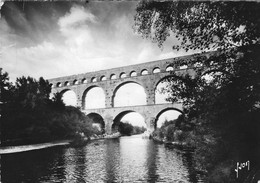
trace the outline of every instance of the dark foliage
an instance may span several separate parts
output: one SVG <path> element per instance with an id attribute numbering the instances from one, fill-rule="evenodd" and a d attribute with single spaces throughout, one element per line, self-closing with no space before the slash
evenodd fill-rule
<path id="1" fill-rule="evenodd" d="M 81 132 L 87 136 L 93 135 L 94 131 L 91 121 L 78 109 L 71 106 L 67 106 L 63 103 L 61 94 L 58 93 L 54 95 L 53 99 L 48 98 L 51 91 L 48 81 L 41 78 L 38 81 L 30 77 L 25 77 L 17 78 L 16 82 L 14 87 L 8 80 L 8 74 L 1 71 L 1 90 L 5 91 L 1 94 L 1 139 L 3 145 L 9 145 L 26 144 L 44 142 L 55 140 L 72 138 Z"/>
<path id="2" fill-rule="evenodd" d="M 133 125 L 127 122 L 126 123 L 120 122 L 119 121 L 118 127 L 118 131 L 123 135 L 129 136 L 132 135 L 144 133 L 147 130 L 143 127 L 133 126 Z"/>
<path id="3" fill-rule="evenodd" d="M 119 122 L 118 129 L 119 132 L 123 135 L 127 135 L 128 136 L 132 135 L 133 129 L 133 125 L 132 125 L 128 123 Z"/>
<path id="4" fill-rule="evenodd" d="M 260 128 L 259 120 L 260 114 L 260 53 L 259 38 L 260 30 L 259 26 L 260 20 L 260 2 L 233 2 L 221 1 L 199 2 L 176 1 L 172 2 L 142 1 L 137 8 L 137 13 L 135 17 L 135 30 L 147 38 L 150 38 L 161 46 L 166 39 L 171 34 L 176 36 L 176 40 L 173 44 L 173 49 L 196 50 L 216 50 L 218 51 L 208 56 L 196 55 L 190 60 L 186 60 L 186 64 L 191 67 L 196 71 L 195 75 L 172 73 L 173 77 L 166 79 L 168 85 L 163 91 L 170 94 L 169 101 L 183 103 L 186 120 L 195 135 L 191 141 L 196 142 L 196 148 L 195 154 L 197 168 L 208 172 L 209 182 L 241 182 L 248 177 L 235 177 L 236 162 L 251 161 L 251 169 L 259 168 L 260 150 L 259 140 Z"/>
<path id="5" fill-rule="evenodd" d="M 211 48 L 215 48 L 226 49 L 235 46 L 242 46 L 254 44 L 259 41 L 260 30 L 259 25 L 260 9 L 259 2 L 242 2 L 220 1 L 201 2 L 199 1 L 141 1 L 136 8 L 137 12 L 135 16 L 135 30 L 147 38 L 152 38 L 152 40 L 157 42 L 161 47 L 163 43 L 173 32 L 179 44 L 173 46 L 174 49 L 183 49 L 187 50 L 192 49 L 199 49 L 203 50 Z"/>

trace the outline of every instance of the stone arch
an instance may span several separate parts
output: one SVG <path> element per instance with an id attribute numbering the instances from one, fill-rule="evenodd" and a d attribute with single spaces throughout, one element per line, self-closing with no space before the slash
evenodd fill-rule
<path id="1" fill-rule="evenodd" d="M 86 116 L 90 119 L 92 123 L 96 123 L 100 124 L 100 130 L 102 134 L 105 133 L 105 122 L 103 117 L 101 117 L 103 116 L 95 112 L 90 112 L 92 113 L 88 113 Z"/>
<path id="2" fill-rule="evenodd" d="M 148 75 L 149 74 L 147 69 L 144 69 L 141 71 L 141 75 Z"/>
<path id="3" fill-rule="evenodd" d="M 87 79 L 85 78 L 84 77 L 81 81 L 82 85 L 83 84 L 87 83 Z"/>
<path id="4" fill-rule="evenodd" d="M 65 92 L 66 92 L 72 89 L 64 89 L 59 92 L 62 96 Z"/>
<path id="5" fill-rule="evenodd" d="M 146 123 L 144 115 L 138 112 L 139 111 L 129 110 L 124 110 L 126 111 L 121 111 L 116 115 L 114 117 L 113 122 L 111 126 L 111 128 L 112 132 L 116 132 L 117 131 L 118 123 L 121 121 L 124 116 L 130 113 L 137 113 L 143 117 L 144 121 L 145 124 L 147 125 Z M 146 125 L 146 129 L 147 127 Z"/>
<path id="6" fill-rule="evenodd" d="M 169 72 L 174 70 L 173 66 L 172 65 L 168 65 L 166 68 L 166 72 Z"/>
<path id="7" fill-rule="evenodd" d="M 77 99 L 77 95 L 75 91 L 71 89 L 63 89 L 65 90 L 61 90 L 60 93 L 62 96 L 63 101 L 67 106 L 68 104 L 67 102 L 67 105 L 65 100 L 64 102 L 64 94 L 69 91 L 73 92 L 74 96 L 72 97 L 75 99 L 70 99 L 72 100 L 68 102 L 70 103 L 71 102 L 72 103 L 73 102 L 75 103 L 71 105 L 76 107 L 78 102 Z"/>
<path id="8" fill-rule="evenodd" d="M 92 84 L 94 82 L 97 82 L 97 78 L 96 77 L 92 77 L 91 80 Z"/>
<path id="9" fill-rule="evenodd" d="M 135 71 L 131 71 L 130 73 L 130 77 L 132 77 L 137 76 L 137 72 Z"/>
<path id="10" fill-rule="evenodd" d="M 49 85 L 52 89 L 54 87 L 53 83 L 50 83 Z"/>
<path id="11" fill-rule="evenodd" d="M 124 86 L 125 85 L 130 83 L 134 83 L 140 85 L 142 87 L 143 87 L 144 90 L 146 95 L 146 99 L 149 95 L 149 94 L 145 87 L 144 87 L 145 85 L 144 84 L 137 81 L 131 80 L 127 80 L 129 81 L 123 81 L 117 84 L 113 90 L 112 96 L 111 98 L 112 102 L 111 100 L 112 107 L 116 107 L 114 105 L 114 101 L 116 94 L 120 87 Z"/>
<path id="12" fill-rule="evenodd" d="M 82 99 L 81 97 L 82 101 L 82 109 L 85 110 L 86 108 L 85 109 L 86 102 L 85 101 L 87 94 L 91 89 L 96 88 L 101 88 L 103 92 L 105 98 L 105 92 L 104 88 L 96 84 L 94 85 L 92 85 L 85 89 L 82 95 Z"/>
<path id="13" fill-rule="evenodd" d="M 116 74 L 111 74 L 110 77 L 111 81 L 112 80 L 116 79 Z"/>
<path id="14" fill-rule="evenodd" d="M 154 91 L 155 97 L 155 104 L 159 104 L 157 102 L 157 88 L 160 83 L 164 80 L 168 78 L 174 77 L 174 75 L 170 74 L 168 75 L 167 75 L 161 78 L 159 78 L 154 82 L 152 87 Z"/>
<path id="15" fill-rule="evenodd" d="M 105 81 L 106 79 L 106 75 L 105 77 L 104 75 L 100 77 L 100 81 Z"/>
<path id="16" fill-rule="evenodd" d="M 179 67 L 180 70 L 183 70 L 188 68 L 188 65 L 185 63 L 181 63 Z"/>
<path id="17" fill-rule="evenodd" d="M 67 80 L 64 84 L 64 86 L 70 86 L 70 82 L 68 81 Z"/>
<path id="18" fill-rule="evenodd" d="M 73 85 L 78 85 L 79 83 L 77 79 L 76 78 L 73 82 Z"/>
<path id="19" fill-rule="evenodd" d="M 160 73 L 161 71 L 159 67 L 155 67 L 153 70 L 154 75 L 156 73 Z"/>
<path id="20" fill-rule="evenodd" d="M 62 87 L 62 83 L 60 82 L 59 81 L 56 85 L 56 87 Z"/>
<path id="21" fill-rule="evenodd" d="M 118 77 L 122 78 L 126 78 L 127 76 L 125 72 L 120 73 L 120 76 Z"/>
<path id="22" fill-rule="evenodd" d="M 156 129 L 157 127 L 157 123 L 159 118 L 164 112 L 172 110 L 179 112 L 182 114 L 183 114 L 185 113 L 181 110 L 177 108 L 172 107 L 168 107 L 168 108 L 163 109 L 157 113 L 156 117 L 155 118 L 155 125 L 154 123 Z"/>

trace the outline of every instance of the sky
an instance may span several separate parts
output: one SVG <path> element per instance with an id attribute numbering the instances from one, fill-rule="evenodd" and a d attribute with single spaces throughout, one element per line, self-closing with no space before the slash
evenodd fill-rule
<path id="1" fill-rule="evenodd" d="M 5 1 L 1 8 L 0 31 L 0 66 L 4 71 L 8 72 L 12 81 L 21 76 L 31 76 L 37 78 L 41 76 L 47 79 L 58 77 L 117 67 L 141 63 L 166 58 L 175 57 L 185 54 L 185 52 L 172 50 L 173 41 L 169 38 L 165 43 L 163 49 L 159 48 L 156 43 L 152 43 L 151 40 L 145 39 L 133 31 L 135 9 L 138 2 L 134 1 L 128 2 L 124 1 L 120 2 L 114 1 L 101 2 L 101 1 L 85 3 L 82 1 L 72 2 L 68 1 L 60 2 L 38 2 L 34 1 L 24 2 Z"/>
<path id="2" fill-rule="evenodd" d="M 26 76 L 30 76 L 38 79 L 41 76 L 47 79 L 101 70 L 117 67 L 124 66 L 190 54 L 183 51 L 173 51 L 172 46 L 175 42 L 174 36 L 169 37 L 161 49 L 158 45 L 136 33 L 133 28 L 134 22 L 135 9 L 138 1 L 108 1 L 104 2 L 100 1 L 90 1 L 87 3 L 80 1 L 73 2 L 67 1 L 62 2 L 56 1 L 27 1 L 23 2 L 11 1 L 5 1 L 2 5 L 1 9 L 0 28 L 0 67 L 5 71 L 9 73 L 10 80 L 14 82 L 17 77 Z"/>

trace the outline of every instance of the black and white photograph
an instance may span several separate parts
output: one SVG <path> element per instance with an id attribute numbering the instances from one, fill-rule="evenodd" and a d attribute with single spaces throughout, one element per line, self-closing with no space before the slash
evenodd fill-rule
<path id="1" fill-rule="evenodd" d="M 24 0 L 0 0 L 0 183 L 185 183 L 260 183 L 260 1 L 235 1 L 141 0 L 43 0 L 36 1 Z"/>

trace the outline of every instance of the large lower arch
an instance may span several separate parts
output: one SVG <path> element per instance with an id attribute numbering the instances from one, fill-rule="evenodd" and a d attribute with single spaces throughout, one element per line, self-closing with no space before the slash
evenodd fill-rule
<path id="1" fill-rule="evenodd" d="M 147 128 L 147 125 L 145 124 L 145 120 L 143 116 L 139 113 L 135 111 L 131 110 L 121 111 L 117 116 L 116 115 L 113 121 L 113 123 L 111 127 L 112 127 L 112 131 L 113 133 L 118 131 L 118 126 L 120 122 L 127 122 L 125 121 L 129 122 L 132 125 L 135 126 L 142 126 L 146 128 Z M 129 121 L 128 120 L 124 121 L 123 118 L 128 115 L 131 114 L 133 114 L 136 113 L 135 116 L 136 117 L 131 117 L 131 120 L 136 120 L 136 122 L 134 122 L 134 123 L 129 120 Z M 140 117 L 142 118 L 140 122 Z M 140 124 L 136 124 L 138 123 L 138 120 Z"/>
<path id="2" fill-rule="evenodd" d="M 65 105 L 68 106 L 72 106 L 76 107 L 77 105 L 77 98 L 76 94 L 73 90 L 67 89 L 63 90 L 59 93 L 62 95 L 62 99 Z"/>
<path id="3" fill-rule="evenodd" d="M 177 118 L 180 114 L 184 114 L 182 113 L 184 112 L 179 109 L 171 107 L 167 108 L 166 108 L 160 111 L 156 116 L 155 121 L 155 125 L 154 123 L 155 127 L 156 130 L 160 116 L 164 113 L 168 111 L 174 111 L 177 113 L 172 115 L 174 116 L 171 116 L 170 117 L 170 118 L 177 119 Z M 175 116 L 173 115 L 177 115 Z"/>
<path id="4" fill-rule="evenodd" d="M 142 105 L 146 105 L 147 103 L 147 95 L 148 95 L 144 87 L 139 83 L 135 81 L 127 81 L 122 83 L 121 83 L 114 89 L 112 97 L 112 106 L 114 107 L 131 106 Z"/>
<path id="5" fill-rule="evenodd" d="M 100 114 L 92 112 L 92 113 L 87 114 L 87 116 L 91 121 L 94 127 L 95 125 L 102 134 L 105 133 L 105 123 L 103 118 Z"/>
<path id="6" fill-rule="evenodd" d="M 84 91 L 82 97 L 82 109 L 90 109 L 101 108 L 105 108 L 105 95 L 104 91 L 101 87 L 94 85 L 95 86 L 91 86 Z"/>

